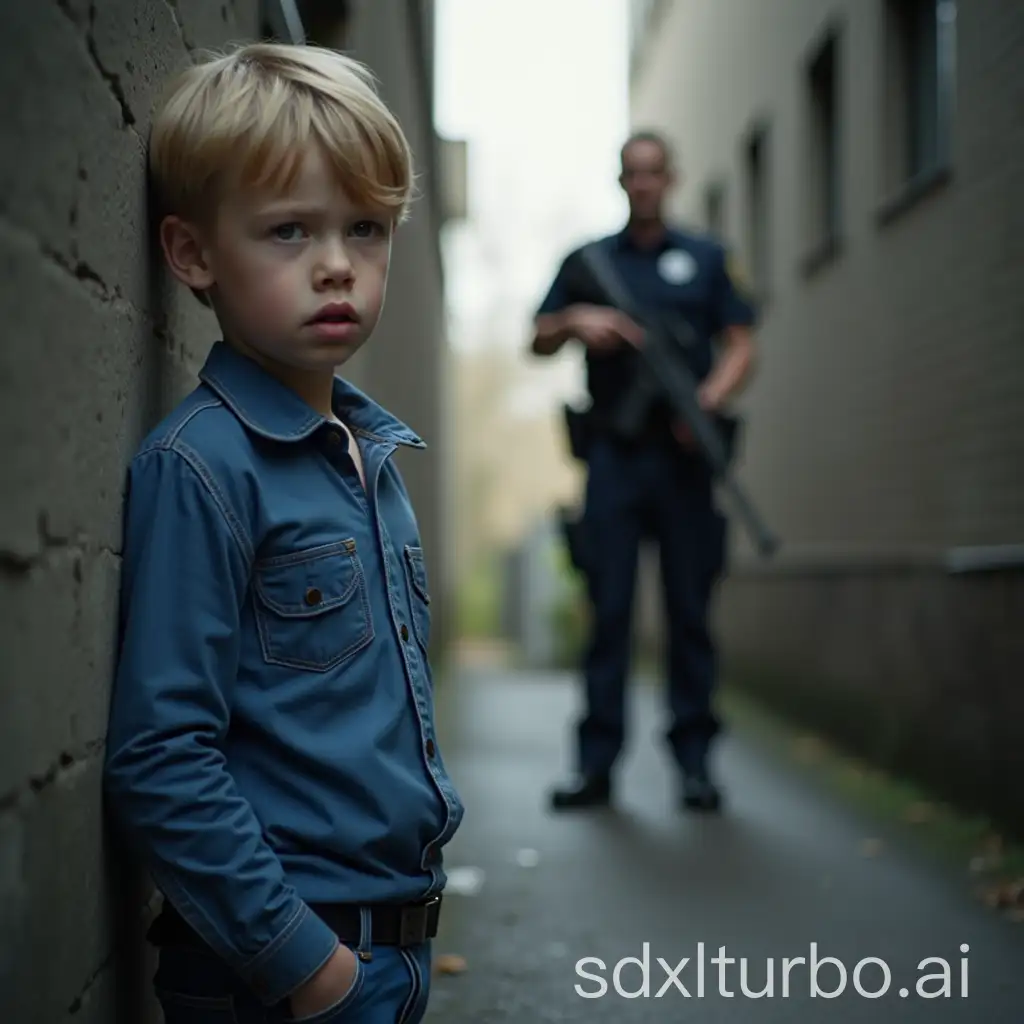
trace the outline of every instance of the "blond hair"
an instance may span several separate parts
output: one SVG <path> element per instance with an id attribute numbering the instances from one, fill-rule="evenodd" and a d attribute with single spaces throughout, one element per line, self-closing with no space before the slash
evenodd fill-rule
<path id="1" fill-rule="evenodd" d="M 377 94 L 374 77 L 364 65 L 336 51 L 311 46 L 261 43 L 246 45 L 226 54 L 209 53 L 204 61 L 185 70 L 170 85 L 151 129 L 149 161 L 161 213 L 172 213 L 188 218 L 209 218 L 226 189 L 241 185 L 287 190 L 298 174 L 303 156 L 312 142 L 321 146 L 349 197 L 356 203 L 381 209 L 400 221 L 407 216 L 414 176 L 411 148 L 397 120 Z"/>

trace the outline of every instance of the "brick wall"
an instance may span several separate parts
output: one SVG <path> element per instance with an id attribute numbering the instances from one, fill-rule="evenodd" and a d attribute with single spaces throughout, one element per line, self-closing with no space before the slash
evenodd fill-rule
<path id="1" fill-rule="evenodd" d="M 749 424 L 741 473 L 786 546 L 774 568 L 753 569 L 746 540 L 734 529 L 735 572 L 724 592 L 719 622 L 727 657 L 766 692 L 814 721 L 887 718 L 885 737 L 866 727 L 848 731 L 872 754 L 914 768 L 965 801 L 1010 815 L 1024 828 L 1016 795 L 1000 781 L 1012 765 L 1019 768 L 1024 702 L 1019 686 L 1024 656 L 1003 618 L 1024 585 L 1021 570 L 976 577 L 950 575 L 947 555 L 956 548 L 1021 544 L 1024 539 L 1024 481 L 1019 472 L 1024 446 L 1024 293 L 1019 284 L 1024 267 L 1024 6 L 1014 0 L 960 0 L 957 21 L 957 90 L 950 181 L 884 224 L 878 215 L 891 187 L 886 175 L 882 0 L 737 0 L 727 3 L 702 2 L 660 5 L 660 21 L 641 52 L 634 80 L 633 121 L 667 128 L 679 148 L 684 178 L 675 213 L 700 225 L 706 185 L 726 185 L 726 235 L 750 261 L 743 165 L 743 142 L 758 123 L 768 126 L 771 248 L 758 380 L 743 403 Z M 809 254 L 805 64 L 830 25 L 839 27 L 843 222 L 838 253 L 809 276 L 801 269 Z M 927 721 L 936 756 L 922 759 L 914 723 Z M 913 690 L 921 699 L 907 703 L 889 696 Z M 843 715 L 825 715 L 832 695 Z M 946 652 L 941 674 L 932 655 Z"/>

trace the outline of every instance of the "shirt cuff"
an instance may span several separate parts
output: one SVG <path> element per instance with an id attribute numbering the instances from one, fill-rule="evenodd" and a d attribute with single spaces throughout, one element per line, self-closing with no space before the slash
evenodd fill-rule
<path id="1" fill-rule="evenodd" d="M 257 996 L 269 1007 L 288 997 L 319 970 L 334 952 L 339 943 L 338 936 L 304 904 L 283 932 L 245 967 L 244 976 Z"/>

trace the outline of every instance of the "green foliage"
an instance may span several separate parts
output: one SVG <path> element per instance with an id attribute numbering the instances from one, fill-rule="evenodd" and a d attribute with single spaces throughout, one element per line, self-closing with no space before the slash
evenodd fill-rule
<path id="1" fill-rule="evenodd" d="M 456 632 L 460 639 L 491 639 L 499 637 L 501 632 L 501 595 L 502 589 L 500 556 L 493 551 L 478 558 L 462 577 L 457 593 L 457 615 Z"/>
<path id="2" fill-rule="evenodd" d="M 559 581 L 558 596 L 552 603 L 548 611 L 556 640 L 553 668 L 577 668 L 586 638 L 589 617 L 589 612 L 585 584 L 581 575 L 572 565 L 564 545 L 558 544 L 551 549 L 552 569 Z"/>

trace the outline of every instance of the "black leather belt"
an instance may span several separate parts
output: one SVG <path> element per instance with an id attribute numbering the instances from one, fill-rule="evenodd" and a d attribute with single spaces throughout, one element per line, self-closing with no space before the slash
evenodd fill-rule
<path id="1" fill-rule="evenodd" d="M 414 946 L 433 938 L 437 933 L 442 897 L 438 895 L 422 901 L 400 904 L 367 904 L 370 914 L 370 945 Z M 165 901 L 161 913 L 149 930 L 149 941 L 157 946 L 171 945 L 206 946 L 204 941 L 169 902 Z M 362 922 L 359 904 L 311 904 L 311 910 L 331 928 L 343 943 L 357 945 L 362 937 Z"/>
<path id="2" fill-rule="evenodd" d="M 438 895 L 424 901 L 402 904 L 368 904 L 371 914 L 370 940 L 372 944 L 407 946 L 417 945 L 435 937 L 437 933 L 442 897 Z M 338 936 L 344 943 L 357 944 L 361 937 L 361 918 L 359 905 L 347 904 L 312 904 L 311 908 Z"/>

